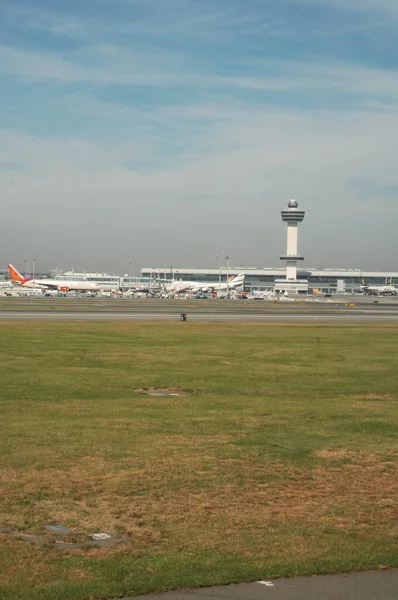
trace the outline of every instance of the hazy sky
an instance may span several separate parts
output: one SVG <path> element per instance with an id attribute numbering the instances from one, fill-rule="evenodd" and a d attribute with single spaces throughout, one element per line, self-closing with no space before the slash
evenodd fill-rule
<path id="1" fill-rule="evenodd" d="M 0 0 L 0 267 L 10 261 L 23 270 L 24 260 L 36 258 L 39 271 L 57 266 L 126 272 L 131 261 L 136 273 L 141 266 L 217 267 L 217 253 L 230 254 L 233 265 L 280 266 L 278 256 L 286 251 L 285 230 L 279 212 L 293 196 L 308 213 L 299 231 L 299 249 L 306 257 L 305 266 L 398 270 L 398 0 Z"/>

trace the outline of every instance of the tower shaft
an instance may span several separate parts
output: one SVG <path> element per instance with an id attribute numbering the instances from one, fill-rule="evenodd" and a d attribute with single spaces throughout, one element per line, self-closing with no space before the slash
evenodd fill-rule
<path id="1" fill-rule="evenodd" d="M 287 255 L 297 255 L 298 247 L 298 228 L 297 223 L 288 223 L 287 230 Z"/>

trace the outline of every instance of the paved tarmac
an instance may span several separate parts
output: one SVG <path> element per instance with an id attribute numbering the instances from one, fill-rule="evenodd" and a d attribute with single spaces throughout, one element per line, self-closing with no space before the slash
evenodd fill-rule
<path id="1" fill-rule="evenodd" d="M 239 301 L 139 300 L 121 300 L 115 299 L 103 300 L 83 298 L 1 298 L 0 302 L 0 321 L 9 320 L 98 321 L 179 321 L 182 313 L 186 314 L 189 322 L 212 321 L 224 322 L 228 321 L 247 322 L 361 322 L 398 323 L 398 300 L 384 298 L 376 303 L 367 298 L 355 303 L 326 301 L 320 302 L 245 302 Z"/>
<path id="2" fill-rule="evenodd" d="M 330 310 L 281 310 L 265 312 L 248 312 L 244 310 L 231 312 L 227 311 L 210 311 L 200 312 L 191 310 L 185 313 L 187 317 L 187 322 L 269 322 L 314 323 L 318 322 L 385 323 L 398 323 L 398 310 L 376 310 L 340 310 L 336 311 Z M 69 311 L 57 310 L 20 310 L 16 311 L 0 310 L 0 321 L 30 320 L 65 321 L 160 321 L 176 322 L 180 320 L 180 311 L 175 309 L 166 311 L 140 310 L 136 311 L 116 310 L 73 310 Z"/>
<path id="3" fill-rule="evenodd" d="M 288 579 L 266 580 L 262 582 L 247 584 L 240 584 L 178 591 L 152 595 L 138 596 L 126 600 L 398 600 L 398 570 L 389 570 L 344 574 L 304 577 Z"/>
<path id="4" fill-rule="evenodd" d="M 263 314 L 211 313 L 191 313 L 187 315 L 187 322 L 258 322 L 325 323 L 329 322 L 372 323 L 398 323 L 398 313 L 391 314 L 387 312 L 376 313 L 372 312 L 367 313 L 309 314 L 298 313 L 294 314 L 280 313 L 276 314 Z M 114 312 L 51 312 L 43 311 L 39 312 L 29 311 L 10 312 L 0 311 L 0 321 L 13 321 L 17 320 L 30 321 L 40 320 L 53 321 L 143 321 L 148 322 L 152 321 L 171 322 L 181 321 L 179 313 L 156 313 L 143 311 L 138 313 Z"/>

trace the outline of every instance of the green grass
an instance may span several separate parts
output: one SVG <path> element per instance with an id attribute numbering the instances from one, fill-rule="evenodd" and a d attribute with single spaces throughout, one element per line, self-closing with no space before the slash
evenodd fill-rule
<path id="1" fill-rule="evenodd" d="M 372 568 L 382 565 L 398 565 L 396 533 L 397 474 L 396 470 L 398 377 L 398 326 L 389 325 L 309 325 L 153 323 L 0 323 L 0 437 L 0 523 L 11 523 L 23 532 L 42 534 L 45 523 L 60 522 L 77 532 L 113 531 L 128 539 L 128 543 L 114 548 L 63 552 L 0 534 L 0 598 L 18 600 L 107 598 L 167 589 L 263 579 L 267 577 Z M 167 387 L 184 390 L 187 395 L 176 397 L 150 397 L 136 390 L 152 387 Z"/>

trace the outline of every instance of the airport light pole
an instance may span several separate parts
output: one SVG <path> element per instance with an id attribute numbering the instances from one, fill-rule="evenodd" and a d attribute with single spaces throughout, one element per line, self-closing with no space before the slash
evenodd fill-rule
<path id="1" fill-rule="evenodd" d="M 230 256 L 228 255 L 225 256 L 226 261 L 226 265 L 227 281 L 227 299 L 229 299 L 229 262 Z"/>
<path id="2" fill-rule="evenodd" d="M 218 263 L 218 275 L 219 291 L 220 293 L 221 283 L 221 255 L 217 255 Z"/>
<path id="3" fill-rule="evenodd" d="M 33 264 L 32 273 L 33 279 L 35 278 L 36 266 L 36 260 L 37 259 L 33 258 Z"/>

